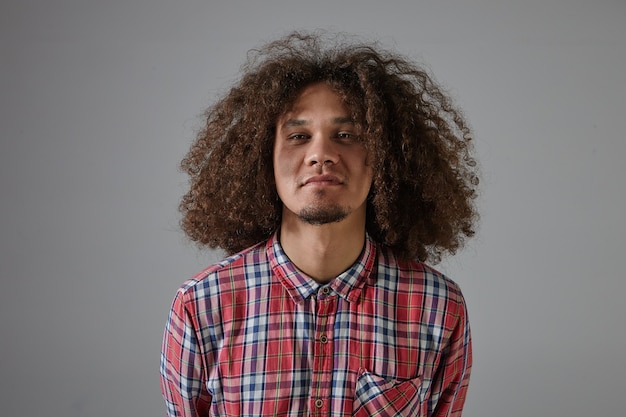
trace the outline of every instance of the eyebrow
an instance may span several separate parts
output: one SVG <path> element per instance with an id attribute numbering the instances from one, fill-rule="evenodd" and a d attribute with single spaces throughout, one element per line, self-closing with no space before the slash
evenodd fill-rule
<path id="1" fill-rule="evenodd" d="M 282 125 L 285 127 L 295 127 L 308 125 L 310 121 L 303 119 L 289 119 Z M 354 124 L 354 120 L 350 117 L 346 116 L 347 117 L 338 117 L 333 119 L 332 122 L 334 124 Z"/>

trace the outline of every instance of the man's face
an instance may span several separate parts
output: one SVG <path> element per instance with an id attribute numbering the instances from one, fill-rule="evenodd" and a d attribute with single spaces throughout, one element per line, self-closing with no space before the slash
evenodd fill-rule
<path id="1" fill-rule="evenodd" d="M 279 118 L 277 125 L 273 157 L 273 162 L 277 192 L 283 203 L 283 216 L 297 216 L 300 220 L 312 224 L 324 224 L 340 221 L 350 216 L 359 215 L 365 218 L 366 200 L 372 181 L 372 169 L 367 159 L 368 155 L 360 140 L 360 135 L 339 96 L 326 83 L 317 83 L 305 87 L 299 95 L 292 108 Z"/>

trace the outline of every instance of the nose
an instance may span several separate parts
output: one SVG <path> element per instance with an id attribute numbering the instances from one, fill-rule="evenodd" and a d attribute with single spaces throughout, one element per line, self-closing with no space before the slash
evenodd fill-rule
<path id="1" fill-rule="evenodd" d="M 338 164 L 339 158 L 339 154 L 334 143 L 333 143 L 331 139 L 317 136 L 310 141 L 306 159 L 307 165 L 312 166 L 319 164 L 321 166 L 329 164 L 330 165 Z"/>

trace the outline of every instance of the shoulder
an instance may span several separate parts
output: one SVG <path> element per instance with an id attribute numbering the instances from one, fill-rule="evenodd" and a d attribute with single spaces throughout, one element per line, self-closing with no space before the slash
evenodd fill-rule
<path id="1" fill-rule="evenodd" d="M 207 267 L 186 281 L 179 287 L 178 292 L 184 298 L 195 298 L 220 293 L 226 290 L 233 290 L 242 285 L 245 285 L 247 276 L 252 275 L 260 275 L 262 270 L 268 270 L 267 252 L 266 247 L 267 242 L 265 241 L 257 244 L 240 252 L 227 257 Z"/>
<path id="2" fill-rule="evenodd" d="M 443 299 L 454 304 L 464 305 L 464 300 L 461 290 L 457 283 L 436 269 L 422 262 L 415 260 L 408 260 L 397 257 L 396 255 L 390 248 L 380 244 L 378 249 L 377 276 L 378 284 L 396 288 L 393 290 L 403 293 L 418 295 L 424 297 Z"/>

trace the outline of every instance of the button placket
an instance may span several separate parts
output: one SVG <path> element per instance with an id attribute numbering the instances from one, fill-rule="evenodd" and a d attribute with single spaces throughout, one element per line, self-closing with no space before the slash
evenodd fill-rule
<path id="1" fill-rule="evenodd" d="M 311 416 L 327 416 L 330 412 L 330 400 L 332 384 L 332 377 L 334 360 L 333 343 L 327 343 L 332 339 L 337 303 L 336 297 L 328 296 L 332 291 L 327 287 L 323 287 L 319 292 L 315 328 L 314 356 L 312 373 L 311 398 Z"/>

